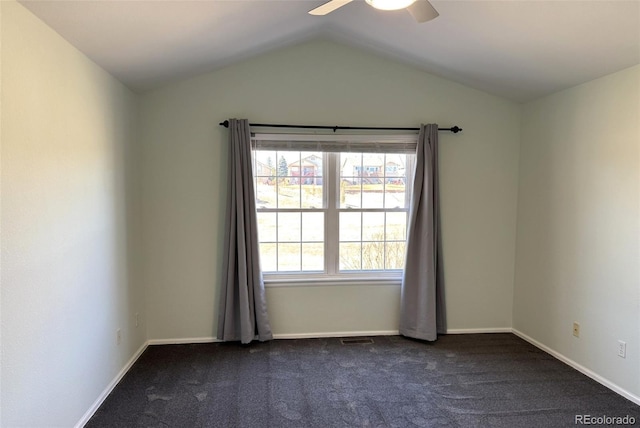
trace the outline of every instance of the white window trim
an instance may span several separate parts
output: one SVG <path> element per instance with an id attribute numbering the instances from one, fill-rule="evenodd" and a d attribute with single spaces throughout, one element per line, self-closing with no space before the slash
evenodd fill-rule
<path id="1" fill-rule="evenodd" d="M 337 203 L 339 193 L 338 162 L 329 160 L 326 143 L 334 147 L 345 147 L 339 152 L 360 152 L 360 144 L 368 144 L 367 152 L 375 152 L 414 154 L 417 141 L 417 134 L 381 135 L 301 134 L 254 134 L 252 140 L 260 142 L 253 147 L 259 150 L 316 151 L 325 152 L 323 158 L 323 184 L 325 191 L 325 208 L 315 210 L 325 212 L 325 272 L 263 272 L 263 279 L 266 287 L 300 287 L 330 285 L 372 285 L 399 286 L 402 280 L 403 270 L 366 270 L 347 272 L 339 270 L 339 241 L 330 233 L 337 234 L 339 213 L 348 210 L 340 208 Z M 406 179 L 410 181 L 415 163 L 411 162 L 406 167 Z M 399 211 L 408 211 L 410 194 L 407 188 L 406 208 Z M 387 212 L 391 209 L 371 209 L 375 211 Z M 336 259 L 331 262 L 329 254 L 333 254 Z M 269 209 L 263 212 L 280 211 L 277 209 Z M 355 209 L 357 213 L 363 209 Z M 301 212 L 308 211 L 301 208 Z"/>

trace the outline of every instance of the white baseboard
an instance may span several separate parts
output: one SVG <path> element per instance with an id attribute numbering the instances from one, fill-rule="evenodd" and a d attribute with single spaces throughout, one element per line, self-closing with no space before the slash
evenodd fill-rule
<path id="1" fill-rule="evenodd" d="M 222 341 L 214 337 L 194 337 L 190 338 L 181 338 L 159 339 L 152 339 L 148 341 L 148 345 L 160 345 L 183 344 L 213 343 L 222 342 Z"/>
<path id="2" fill-rule="evenodd" d="M 590 370 L 558 352 L 550 348 L 516 329 L 512 329 L 513 334 L 514 334 L 568 365 L 613 391 L 635 403 L 640 405 L 640 397 L 628 391 L 614 383 Z"/>
<path id="3" fill-rule="evenodd" d="M 115 387 L 130 369 L 147 347 L 149 342 L 144 342 L 141 346 L 134 354 L 115 377 L 102 392 L 96 400 L 77 423 L 76 422 L 75 428 L 82 428 L 91 418 Z"/>
<path id="4" fill-rule="evenodd" d="M 446 334 L 473 334 L 496 333 L 512 333 L 512 328 L 497 327 L 495 328 L 485 328 L 463 329 L 447 329 Z"/>
<path id="5" fill-rule="evenodd" d="M 273 339 L 296 339 L 317 338 L 340 337 L 349 337 L 372 336 L 380 336 L 399 335 L 398 330 L 386 330 L 384 331 L 371 331 L 329 332 L 303 333 L 279 334 L 273 334 Z"/>

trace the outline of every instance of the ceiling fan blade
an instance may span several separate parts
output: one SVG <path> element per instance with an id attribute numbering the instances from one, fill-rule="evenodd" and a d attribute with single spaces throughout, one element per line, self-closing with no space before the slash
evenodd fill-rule
<path id="1" fill-rule="evenodd" d="M 428 0 L 416 0 L 414 3 L 407 7 L 407 9 L 411 14 L 417 22 L 422 23 L 426 22 L 435 18 L 439 16 L 439 13 L 435 9 L 429 2 Z"/>
<path id="2" fill-rule="evenodd" d="M 349 3 L 354 0 L 331 0 L 322 5 L 308 12 L 309 14 L 314 15 L 325 15 Z"/>

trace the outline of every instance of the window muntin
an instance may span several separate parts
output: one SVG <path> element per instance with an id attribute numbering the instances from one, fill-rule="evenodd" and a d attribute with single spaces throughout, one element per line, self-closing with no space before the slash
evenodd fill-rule
<path id="1" fill-rule="evenodd" d="M 404 263 L 410 179 L 413 169 L 413 154 L 395 153 L 293 151 L 288 146 L 286 150 L 254 150 L 254 170 L 258 216 L 258 227 L 262 269 L 266 278 L 293 277 L 349 277 L 353 275 L 399 276 Z"/>

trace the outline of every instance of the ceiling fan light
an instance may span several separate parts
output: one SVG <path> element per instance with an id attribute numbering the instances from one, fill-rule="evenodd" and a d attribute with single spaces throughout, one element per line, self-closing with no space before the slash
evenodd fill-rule
<path id="1" fill-rule="evenodd" d="M 365 0 L 368 4 L 377 9 L 386 10 L 395 10 L 402 9 L 406 8 L 415 2 L 417 0 Z"/>

